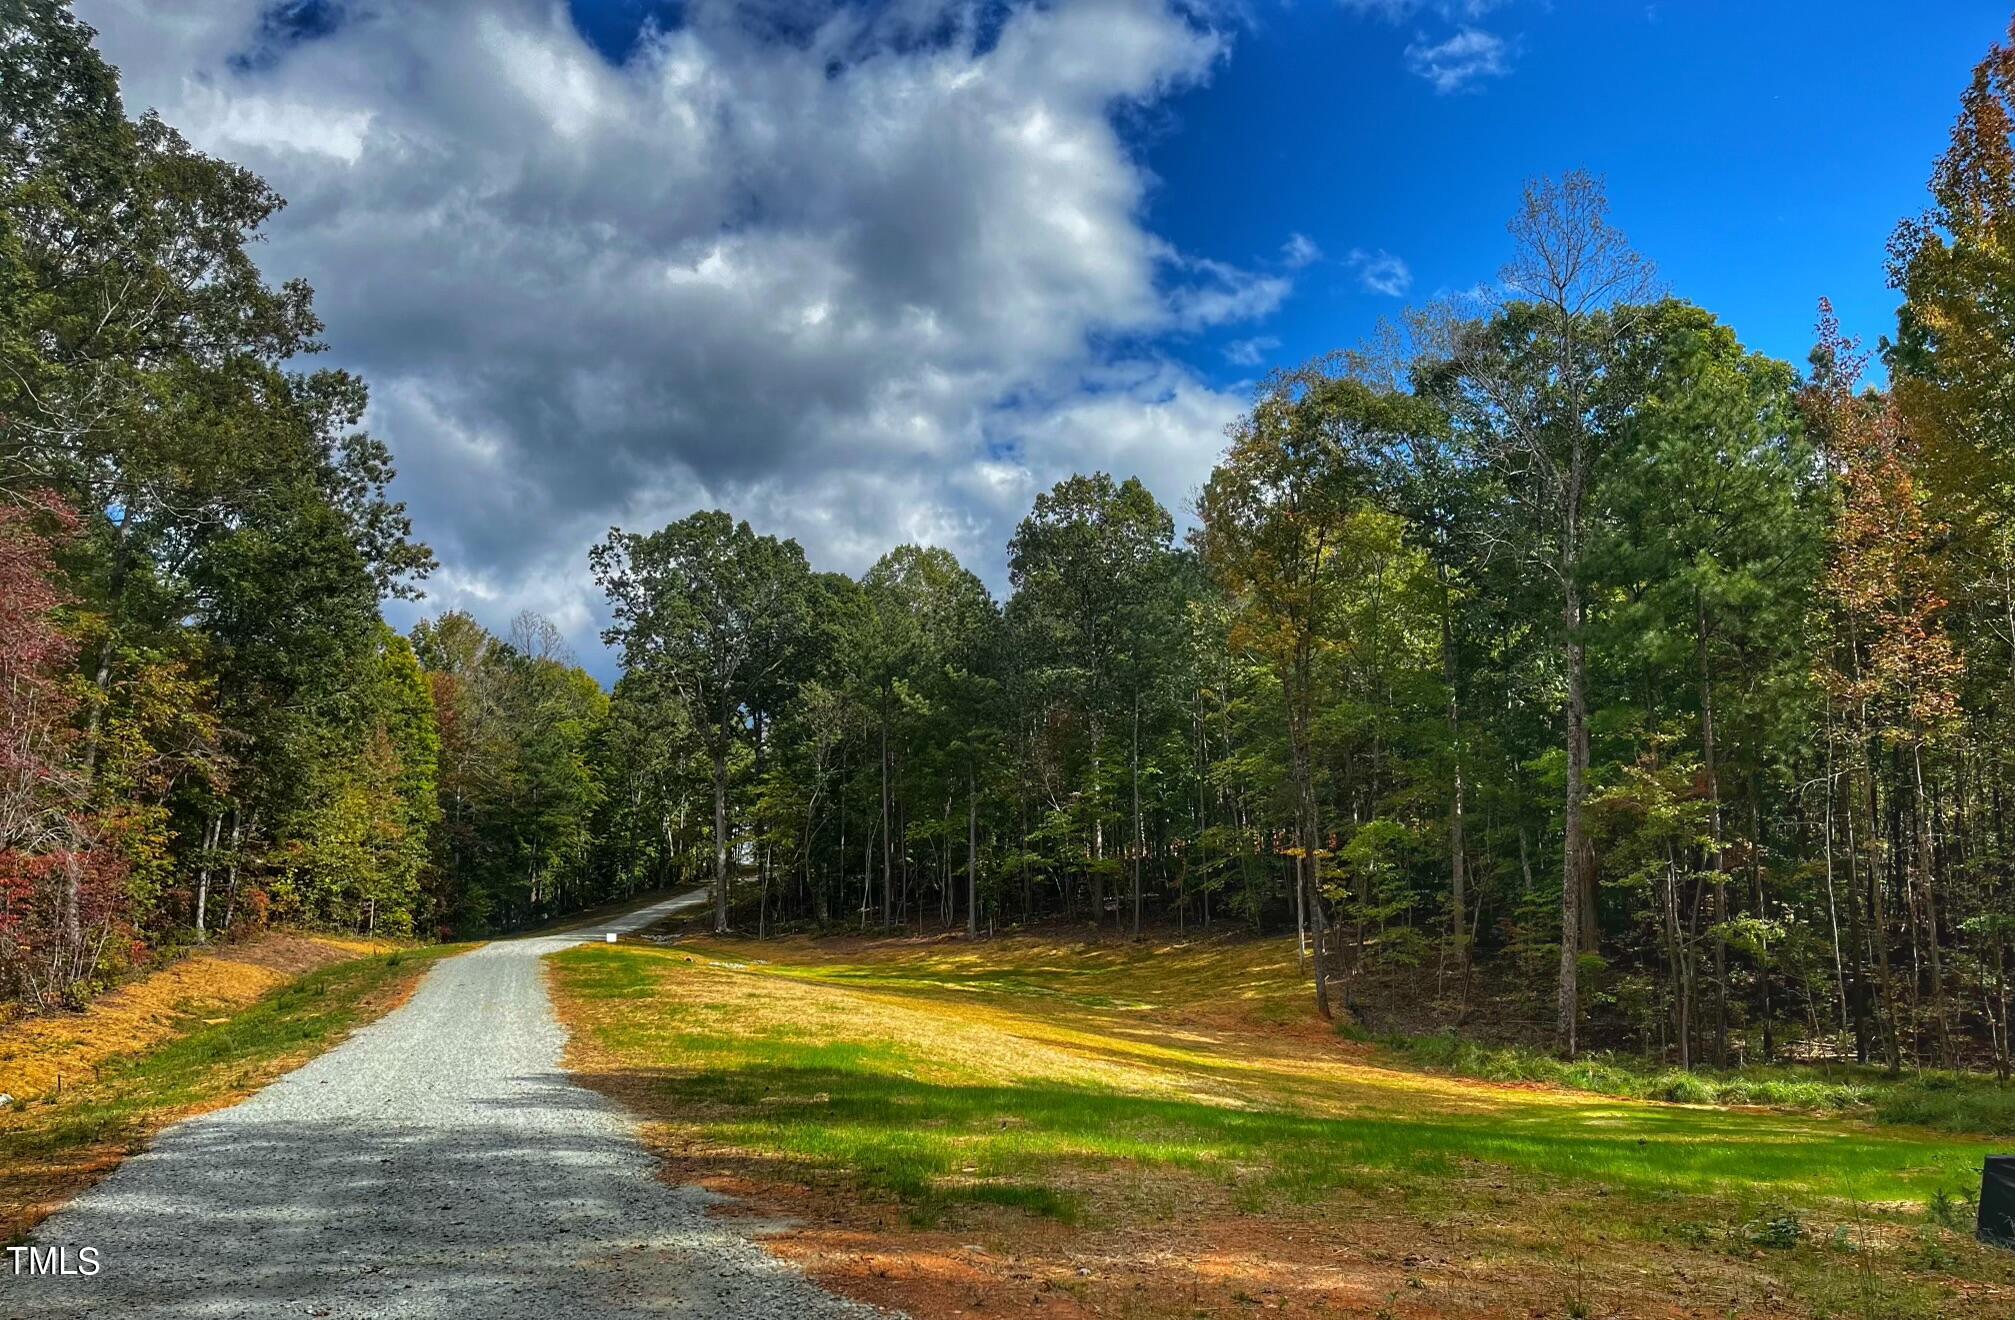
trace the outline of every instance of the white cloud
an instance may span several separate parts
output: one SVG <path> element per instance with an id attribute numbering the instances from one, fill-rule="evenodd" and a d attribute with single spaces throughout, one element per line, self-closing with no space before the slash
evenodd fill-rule
<path id="1" fill-rule="evenodd" d="M 1429 44 L 1422 39 L 1408 45 L 1405 54 L 1409 69 L 1432 84 L 1439 93 L 1446 94 L 1467 89 L 1482 79 L 1503 76 L 1510 72 L 1511 50 L 1503 38 L 1481 29 L 1466 26 L 1440 43 Z"/>
<path id="2" fill-rule="evenodd" d="M 1288 239 L 1282 246 L 1282 260 L 1289 269 L 1301 269 L 1320 259 L 1322 255 L 1320 247 L 1304 234 L 1297 232 L 1290 234 Z"/>
<path id="3" fill-rule="evenodd" d="M 1258 275 L 1217 261 L 1171 258 L 1171 264 L 1191 277 L 1182 286 L 1172 290 L 1168 300 L 1169 324 L 1174 328 L 1188 330 L 1261 318 L 1275 311 L 1291 290 L 1291 282 L 1281 277 Z"/>
<path id="4" fill-rule="evenodd" d="M 1396 22 L 1407 20 L 1418 14 L 1429 13 L 1451 20 L 1480 18 L 1504 6 L 1510 0 L 1337 0 L 1342 8 Z"/>
<path id="5" fill-rule="evenodd" d="M 1003 512 L 1018 518 L 1056 471 L 1103 469 L 1120 478 L 1139 476 L 1177 517 L 1179 527 L 1189 525 L 1188 510 L 1226 444 L 1225 430 L 1247 406 L 1245 397 L 1206 387 L 1184 368 L 1165 362 L 1134 361 L 1091 371 L 1064 397 L 1011 421 L 1009 450 L 1025 475 L 1019 485 L 1003 489 Z"/>
<path id="6" fill-rule="evenodd" d="M 600 609 L 583 552 L 612 523 L 643 527 L 716 503 L 802 541 L 818 565 L 856 572 L 904 536 L 942 542 L 999 586 L 1004 540 L 1036 490 L 1072 470 L 1103 464 L 1139 474 L 1172 508 L 1206 472 L 1238 403 L 1161 358 L 1154 339 L 1267 316 L 1289 294 L 1290 280 L 1175 251 L 1142 224 L 1148 178 L 1114 126 L 1117 114 L 1208 78 L 1226 44 L 1183 0 L 1096 0 L 985 17 L 962 0 L 907 0 L 880 8 L 807 0 L 777 7 L 695 0 L 617 66 L 593 50 L 551 0 L 450 0 L 321 6 L 326 30 L 298 33 L 264 0 L 77 0 L 124 79 L 130 108 L 156 107 L 202 148 L 250 164 L 290 200 L 259 253 L 272 276 L 304 275 L 315 287 L 336 363 L 361 370 L 375 389 L 370 424 L 400 456 L 399 491 L 445 564 L 427 608 L 466 605 L 497 624 L 527 605 L 559 619 L 588 657 Z"/>
<path id="7" fill-rule="evenodd" d="M 1234 340 L 1223 346 L 1222 352 L 1227 361 L 1235 365 L 1249 367 L 1260 365 L 1270 352 L 1280 347 L 1281 342 L 1278 338 L 1270 336 L 1258 336 L 1251 338 Z"/>
<path id="8" fill-rule="evenodd" d="M 1366 290 L 1391 297 L 1404 297 L 1411 288 L 1412 276 L 1410 269 L 1403 259 L 1381 249 L 1374 251 L 1354 248 L 1350 255 L 1349 263 L 1358 274 L 1360 283 Z"/>

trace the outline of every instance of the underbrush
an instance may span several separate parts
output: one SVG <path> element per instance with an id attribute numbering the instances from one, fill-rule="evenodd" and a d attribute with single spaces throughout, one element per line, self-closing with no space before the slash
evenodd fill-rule
<path id="1" fill-rule="evenodd" d="M 1720 1106 L 1760 1106 L 1852 1115 L 1884 1123 L 1916 1125 L 1950 1132 L 2015 1137 L 2015 1089 L 1983 1074 L 1928 1069 L 1892 1077 L 1879 1068 L 1843 1065 L 1827 1069 L 1805 1065 L 1767 1065 L 1724 1070 L 1684 1069 L 1624 1055 L 1595 1053 L 1570 1062 L 1527 1047 L 1483 1045 L 1450 1032 L 1429 1035 L 1380 1037 L 1377 1042 L 1413 1065 L 1486 1081 L 1543 1084 L 1625 1098 Z"/>

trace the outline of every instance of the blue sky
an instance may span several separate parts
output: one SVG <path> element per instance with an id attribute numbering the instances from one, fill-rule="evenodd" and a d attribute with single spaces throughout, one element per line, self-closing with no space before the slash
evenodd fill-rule
<path id="1" fill-rule="evenodd" d="M 1917 211 L 1970 69 L 2007 27 L 2009 0 L 1893 4 L 1710 0 L 1053 0 L 1043 6 L 964 0 L 74 0 L 123 77 L 130 108 L 155 107 L 202 148 L 253 167 L 290 200 L 258 250 L 267 274 L 313 284 L 334 364 L 359 370 L 373 388 L 368 424 L 398 455 L 398 491 L 443 564 L 420 611 L 463 607 L 498 629 L 524 608 L 553 619 L 598 675 L 612 674 L 585 550 L 612 525 L 643 529 L 713 506 L 800 541 L 816 566 L 856 573 L 905 540 L 947 546 L 1000 592 L 1006 541 L 1036 493 L 1076 469 L 1140 476 L 1179 519 L 1264 371 L 1353 343 L 1409 302 L 1490 282 L 1507 255 L 1504 227 L 1527 177 L 1579 167 L 1607 176 L 1616 219 L 1680 294 L 1719 313 L 1751 346 L 1802 365 L 1821 294 L 1871 343 L 1894 324 L 1882 250 L 1898 218 Z"/>
<path id="2" fill-rule="evenodd" d="M 1943 147 L 1968 70 L 2009 25 L 2008 5 L 1941 0 L 1912 5 L 1904 22 L 1891 2 L 1840 0 L 1833 4 L 1683 0 L 1653 5 L 1564 1 L 1548 6 L 1510 4 L 1478 20 L 1517 46 L 1510 71 L 1445 95 L 1405 69 L 1404 47 L 1448 25 L 1387 21 L 1314 3 L 1262 11 L 1210 82 L 1173 99 L 1145 142 L 1145 159 L 1156 177 L 1148 224 L 1176 245 L 1239 262 L 1276 253 L 1283 227 L 1307 235 L 1328 257 L 1259 333 L 1282 341 L 1269 358 L 1292 360 L 1350 341 L 1397 301 L 1368 291 L 1343 259 L 1353 250 L 1393 252 L 1409 266 L 1415 296 L 1488 279 L 1504 258 L 1504 227 L 1525 177 L 1579 167 L 1607 176 L 1616 220 L 1660 266 L 1673 292 L 1712 309 L 1754 347 L 1803 365 L 1819 295 L 1832 296 L 1849 330 L 1872 340 L 1892 328 L 1896 297 L 1884 286 L 1883 247 L 1898 218 L 1921 209 L 1932 160 Z M 1223 374 L 1222 345 L 1244 336 L 1232 328 L 1181 350 L 1200 369 Z"/>

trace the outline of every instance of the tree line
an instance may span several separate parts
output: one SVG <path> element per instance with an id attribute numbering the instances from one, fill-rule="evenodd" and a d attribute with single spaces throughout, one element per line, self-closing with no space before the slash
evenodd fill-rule
<path id="1" fill-rule="evenodd" d="M 1413 978 L 1462 1010 L 1481 976 L 1529 1002 L 1563 1049 L 1628 1045 L 1693 1066 L 1837 1047 L 1867 1061 L 2009 1064 L 2010 814 L 2009 700 L 2015 684 L 2015 468 L 2008 455 L 2015 163 L 2009 137 L 2015 55 L 1998 45 L 1974 74 L 1924 215 L 1898 227 L 1888 271 L 1903 300 L 1896 336 L 1864 353 L 1822 301 L 1804 370 L 1752 350 L 1708 311 L 1670 295 L 1612 222 L 1599 181 L 1579 173 L 1530 185 L 1509 228 L 1514 252 L 1492 295 L 1420 309 L 1364 344 L 1268 379 L 1196 501 L 1189 534 L 1138 480 L 1077 474 L 1040 495 L 1008 545 L 1010 595 L 1000 602 L 945 549 L 898 546 L 858 579 L 813 571 L 796 545 L 709 511 L 651 533 L 615 530 L 592 554 L 624 669 L 612 697 L 604 846 L 618 883 L 712 882 L 717 926 L 987 931 L 1056 916 L 1139 938 L 1150 922 L 1295 930 L 1325 1016 L 1371 976 Z"/>
<path id="2" fill-rule="evenodd" d="M 942 547 L 897 546 L 858 578 L 813 569 L 799 545 L 709 510 L 656 530 L 613 530 L 589 554 L 623 671 L 606 693 L 534 615 L 499 638 L 457 612 L 396 635 L 380 602 L 419 591 L 433 560 L 388 492 L 390 454 L 362 430 L 363 382 L 307 365 L 321 332 L 305 285 L 263 281 L 248 248 L 281 201 L 252 174 L 198 153 L 152 115 L 129 120 L 89 34 L 57 0 L 23 0 L 0 50 L 0 785 L 0 989 L 17 1000 L 72 1001 L 151 950 L 282 920 L 400 933 L 481 934 L 645 889 L 711 883 L 717 927 L 987 933 L 1048 920 L 1139 938 L 1153 926 L 1292 934 L 1326 1016 L 1395 979 L 1462 1012 L 1486 994 L 1523 1002 L 1565 1050 L 1629 1046 L 1691 1065 L 1835 1048 L 1869 1060 L 2009 1063 L 2011 694 L 2015 694 L 2015 464 L 2009 459 L 2015 54 L 1997 45 L 1973 76 L 1924 214 L 1898 227 L 1888 268 L 1902 301 L 1896 334 L 1864 353 L 1823 306 L 1802 368 L 1756 353 L 1708 311 L 1669 294 L 1611 221 L 1599 181 L 1578 173 L 1530 185 L 1509 228 L 1513 256 L 1490 295 L 1421 308 L 1366 342 L 1266 380 L 1189 512 L 1188 529 L 1137 479 L 1078 473 L 1040 494 L 1008 544 L 1005 600 Z"/>

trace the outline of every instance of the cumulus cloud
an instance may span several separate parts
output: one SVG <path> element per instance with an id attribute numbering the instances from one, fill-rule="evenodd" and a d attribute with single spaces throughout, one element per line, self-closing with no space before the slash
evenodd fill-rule
<path id="1" fill-rule="evenodd" d="M 1373 251 L 1354 249 L 1350 255 L 1350 265 L 1357 273 L 1361 286 L 1369 291 L 1392 297 L 1404 297 L 1411 288 L 1412 276 L 1409 266 L 1403 259 L 1381 249 Z"/>
<path id="2" fill-rule="evenodd" d="M 1507 41 L 1493 33 L 1473 27 L 1464 27 L 1443 41 L 1431 44 L 1419 39 L 1407 47 L 1405 54 L 1409 70 L 1433 84 L 1438 93 L 1447 94 L 1467 89 L 1484 79 L 1504 76 L 1510 72 L 1511 52 Z"/>
<path id="3" fill-rule="evenodd" d="M 444 563 L 429 608 L 467 606 L 494 623 L 529 605 L 555 618 L 590 657 L 601 606 L 586 573 L 584 549 L 611 524 L 644 527 L 714 504 L 801 540 L 818 565 L 856 572 L 901 538 L 944 543 L 998 586 L 1005 537 L 1035 491 L 1076 467 L 1137 473 L 1173 507 L 1207 470 L 1238 403 L 1157 354 L 1156 339 L 1265 317 L 1288 295 L 1289 280 L 1176 251 L 1143 226 L 1147 178 L 1115 128 L 1116 116 L 1209 78 L 1225 40 L 1181 0 L 1102 0 L 995 12 L 957 0 L 904 0 L 875 8 L 812 0 L 693 0 L 615 63 L 590 44 L 551 0 L 314 0 L 77 0 L 137 108 L 155 107 L 205 149 L 252 165 L 291 200 L 261 252 L 267 271 L 311 280 L 337 362 L 363 371 L 375 390 L 370 424 L 400 455 L 399 491 Z"/>

